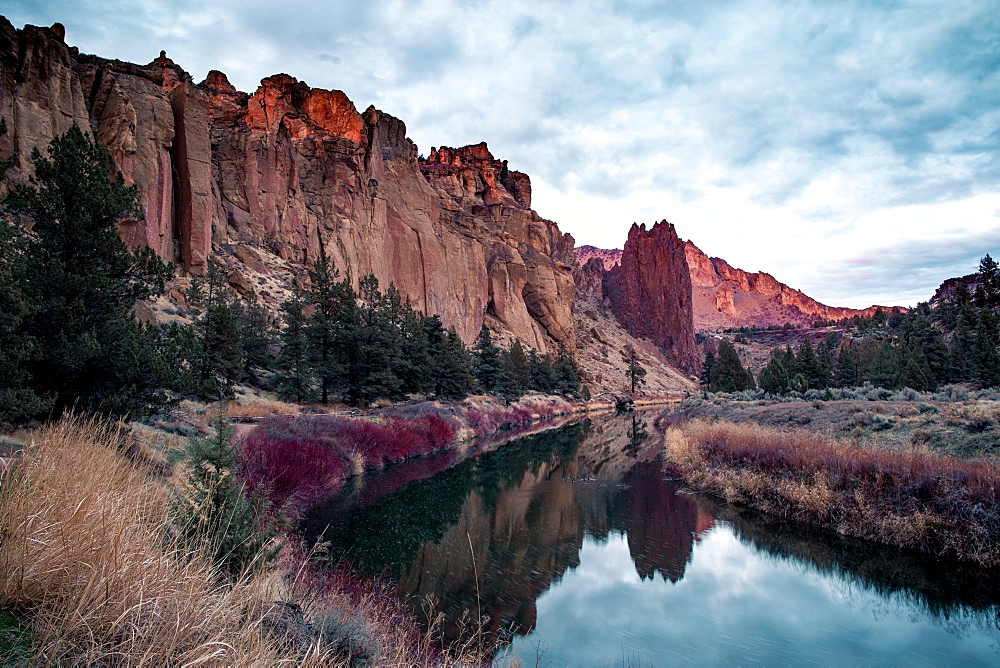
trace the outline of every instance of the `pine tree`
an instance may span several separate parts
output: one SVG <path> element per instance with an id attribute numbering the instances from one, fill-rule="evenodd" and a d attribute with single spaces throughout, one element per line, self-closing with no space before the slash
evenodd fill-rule
<path id="1" fill-rule="evenodd" d="M 638 353 L 631 345 L 627 345 L 624 353 L 623 360 L 626 364 L 626 377 L 629 382 L 631 394 L 635 394 L 638 389 L 646 383 L 647 370 L 641 364 Z"/>
<path id="2" fill-rule="evenodd" d="M 518 398 L 524 394 L 530 387 L 531 382 L 529 360 L 519 340 L 515 339 L 506 351 L 501 354 L 505 369 L 505 376 L 507 380 L 507 385 L 503 394 L 511 400 Z"/>
<path id="3" fill-rule="evenodd" d="M 8 339 L 13 331 L 20 342 L 12 351 L 20 367 L 13 374 L 29 384 L 23 397 L 30 401 L 40 398 L 39 409 L 51 400 L 56 415 L 72 404 L 81 409 L 123 414 L 148 411 L 165 400 L 159 389 L 166 383 L 153 341 L 157 335 L 134 320 L 134 302 L 159 294 L 173 271 L 148 248 L 129 252 L 118 235 L 119 220 L 141 216 L 136 186 L 126 186 L 108 153 L 74 125 L 63 135 L 52 140 L 45 157 L 36 149 L 32 154 L 35 172 L 28 186 L 15 188 L 7 203 L 10 211 L 32 220 L 31 234 L 13 245 L 9 227 L 1 240 L 0 254 L 20 253 L 24 261 L 20 297 L 8 293 L 6 299 L 15 306 L 4 325 Z"/>
<path id="4" fill-rule="evenodd" d="M 536 350 L 530 349 L 528 353 L 528 359 L 530 378 L 530 389 L 541 392 L 552 392 L 556 386 L 556 380 L 550 356 L 546 355 L 538 355 Z"/>
<path id="5" fill-rule="evenodd" d="M 214 258 L 209 257 L 206 280 L 194 280 L 188 292 L 188 298 L 198 315 L 195 324 L 196 341 L 192 364 L 196 371 L 197 386 L 193 389 L 201 396 L 211 399 L 219 399 L 232 396 L 232 386 L 239 379 L 244 367 L 244 360 L 239 319 L 235 301 L 228 287 L 228 278 L 222 265 Z"/>
<path id="6" fill-rule="evenodd" d="M 276 365 L 282 370 L 276 375 L 276 389 L 283 395 L 301 404 L 313 400 L 315 395 L 315 381 L 308 339 L 306 335 L 306 319 L 303 313 L 304 305 L 299 294 L 295 293 L 291 298 L 282 304 L 285 325 L 281 332 L 280 339 L 283 346 Z"/>
<path id="7" fill-rule="evenodd" d="M 758 377 L 758 383 L 760 388 L 766 392 L 774 394 L 782 393 L 788 390 L 790 381 L 787 371 L 781 361 L 779 355 L 773 355 L 766 366 L 761 371 Z"/>
<path id="8" fill-rule="evenodd" d="M 487 394 L 497 394 L 505 384 L 505 371 L 499 348 L 493 344 L 490 333 L 485 324 L 481 328 L 477 342 L 473 348 L 474 372 L 481 391 Z"/>
<path id="9" fill-rule="evenodd" d="M 475 377 L 472 372 L 473 360 L 460 338 L 454 329 L 450 329 L 441 336 L 440 342 L 436 347 L 432 347 L 432 356 L 433 362 L 432 381 L 435 387 L 435 394 L 450 399 L 461 399 L 468 395 L 475 384 Z M 437 315 L 432 317 L 437 320 Z"/>
<path id="10" fill-rule="evenodd" d="M 711 373 L 716 361 L 716 354 L 711 350 L 706 350 L 705 359 L 702 368 L 701 383 L 707 386 L 710 384 Z"/>
<path id="11" fill-rule="evenodd" d="M 901 368 L 895 349 L 889 342 L 885 342 L 878 347 L 866 373 L 866 379 L 876 386 L 891 389 L 895 389 L 901 387 Z"/>
<path id="12" fill-rule="evenodd" d="M 948 382 L 966 382 L 972 380 L 975 374 L 975 335 L 970 326 L 970 322 L 963 313 L 958 313 L 948 349 L 949 369 Z"/>
<path id="13" fill-rule="evenodd" d="M 821 389 L 828 386 L 828 380 L 824 375 L 817 357 L 809 339 L 804 339 L 800 344 L 798 353 L 796 356 L 796 368 L 797 372 L 803 375 L 810 389 Z"/>
<path id="14" fill-rule="evenodd" d="M 568 395 L 579 396 L 581 389 L 581 385 L 580 374 L 572 357 L 565 347 L 561 346 L 552 366 L 556 382 L 555 388 L 557 392 Z M 634 377 L 634 373 L 630 370 L 630 378 Z M 644 379 L 645 373 L 645 369 L 641 375 Z"/>
<path id="15" fill-rule="evenodd" d="M 267 311 L 260 303 L 246 302 L 233 304 L 238 324 L 243 361 L 243 374 L 248 377 L 254 382 L 259 382 L 259 372 L 268 370 L 273 364 L 270 351 L 275 342 L 275 337 L 269 325 Z"/>
<path id="16" fill-rule="evenodd" d="M 860 373 L 856 354 L 851 347 L 846 347 L 842 349 L 837 357 L 833 380 L 833 385 L 839 388 L 856 386 L 860 384 Z"/>
<path id="17" fill-rule="evenodd" d="M 209 554 L 220 573 L 232 581 L 251 569 L 264 566 L 275 558 L 279 546 L 275 542 L 278 532 L 276 522 L 267 518 L 263 498 L 248 498 L 234 474 L 237 463 L 237 451 L 232 427 L 220 417 L 215 426 L 216 435 L 192 441 L 185 454 L 191 470 L 172 501 L 173 522 L 181 539 L 192 548 Z"/>
<path id="18" fill-rule="evenodd" d="M 321 241 L 319 255 L 308 271 L 310 283 L 303 293 L 303 301 L 314 309 L 303 330 L 310 354 L 310 370 L 319 387 L 320 401 L 324 404 L 329 403 L 331 394 L 343 386 L 348 373 L 348 363 L 356 342 L 360 321 L 357 304 L 357 295 L 350 284 L 349 277 L 338 282 L 339 272 L 332 266 Z"/>
<path id="19" fill-rule="evenodd" d="M 978 385 L 983 388 L 1000 386 L 1000 355 L 997 351 L 998 338 L 1000 337 L 996 318 L 990 309 L 983 308 L 979 310 L 974 348 L 976 365 L 976 380 Z"/>
<path id="20" fill-rule="evenodd" d="M 979 285 L 976 291 L 976 304 L 981 308 L 992 308 L 1000 306 L 1000 267 L 994 259 L 987 253 L 981 260 L 978 273 Z"/>
<path id="21" fill-rule="evenodd" d="M 710 390 L 714 392 L 729 392 L 746 390 L 754 388 L 754 382 L 752 374 L 745 370 L 733 344 L 727 339 L 722 339 L 720 343 L 718 357 L 712 369 L 710 377 Z"/>

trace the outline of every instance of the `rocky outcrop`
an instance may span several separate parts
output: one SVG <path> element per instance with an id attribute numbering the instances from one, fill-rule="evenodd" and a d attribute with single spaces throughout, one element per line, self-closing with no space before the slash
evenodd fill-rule
<path id="1" fill-rule="evenodd" d="M 31 171 L 27 156 L 76 123 L 108 149 L 128 182 L 140 186 L 144 220 L 122 222 L 121 235 L 130 247 L 148 246 L 190 274 L 203 274 L 209 253 L 248 247 L 284 261 L 294 274 L 318 256 L 320 243 L 341 273 L 356 280 L 370 272 L 385 286 L 392 281 L 417 309 L 437 314 L 469 344 L 484 323 L 545 353 L 560 346 L 575 349 L 573 239 L 532 211 L 530 178 L 493 157 L 485 143 L 459 148 L 438 147 L 421 161 L 402 121 L 371 107 L 361 113 L 344 93 L 313 88 L 284 73 L 265 78 L 253 94 L 238 92 L 221 72 L 213 71 L 200 85 L 164 54 L 143 66 L 79 54 L 65 43 L 62 27 L 14 29 L 5 19 L 0 21 L 0 111 L 11 131 L 0 139 L 0 155 L 19 154 L 15 180 Z M 243 279 L 242 290 L 252 292 L 254 286 Z"/>
<path id="2" fill-rule="evenodd" d="M 604 276 L 604 292 L 616 317 L 629 332 L 638 338 L 648 338 L 663 351 L 670 363 L 691 375 L 700 371 L 700 361 L 694 337 L 690 276 L 686 260 L 684 243 L 679 239 L 673 225 L 663 220 L 647 231 L 645 225 L 632 225 L 622 253 L 621 263 L 611 268 Z"/>
<path id="3" fill-rule="evenodd" d="M 581 264 L 586 264 L 593 258 L 597 258 L 605 270 L 610 270 L 612 267 L 621 262 L 622 249 L 602 249 L 589 245 L 583 245 L 576 248 L 577 255 Z"/>
<path id="4" fill-rule="evenodd" d="M 763 272 L 751 273 L 733 267 L 720 258 L 710 258 L 688 240 L 684 245 L 685 256 L 690 272 L 692 291 L 694 326 L 696 331 L 708 331 L 733 327 L 781 325 L 787 322 L 796 325 L 808 325 L 817 320 L 839 320 L 856 316 L 870 317 L 879 306 L 860 309 L 827 306 L 778 281 L 771 275 Z M 890 307 L 880 307 L 887 312 Z"/>

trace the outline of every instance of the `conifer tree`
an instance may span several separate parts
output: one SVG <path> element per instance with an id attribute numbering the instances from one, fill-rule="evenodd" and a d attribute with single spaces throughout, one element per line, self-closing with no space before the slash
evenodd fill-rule
<path id="1" fill-rule="evenodd" d="M 451 399 L 462 399 L 471 391 L 475 384 L 475 377 L 472 370 L 473 364 L 472 358 L 454 328 L 442 333 L 440 341 L 436 346 L 432 346 L 432 379 L 436 395 Z M 432 318 L 437 319 L 436 315 Z"/>
<path id="2" fill-rule="evenodd" d="M 501 390 L 506 382 L 506 373 L 499 348 L 493 344 L 490 333 L 485 324 L 483 324 L 477 342 L 473 348 L 474 372 L 481 391 L 487 394 L 496 394 Z"/>
<path id="3" fill-rule="evenodd" d="M 991 309 L 981 307 L 977 323 L 975 343 L 976 379 L 978 385 L 983 388 L 1000 386 L 1000 355 L 997 351 L 998 336 L 999 337 L 997 321 Z"/>
<path id="4" fill-rule="evenodd" d="M 320 401 L 325 404 L 329 402 L 333 392 L 341 388 L 346 378 L 349 357 L 354 346 L 360 322 L 357 305 L 357 295 L 350 284 L 349 277 L 338 282 L 339 272 L 331 264 L 321 242 L 318 257 L 308 271 L 310 282 L 308 287 L 303 293 L 303 301 L 312 307 L 313 311 L 304 329 L 304 333 L 310 353 L 311 370 L 319 387 Z"/>
<path id="5" fill-rule="evenodd" d="M 837 357 L 833 380 L 833 385 L 838 388 L 857 386 L 860 382 L 860 373 L 856 354 L 852 347 L 846 347 L 842 349 Z"/>
<path id="6" fill-rule="evenodd" d="M 1000 267 L 994 259 L 987 253 L 980 262 L 978 275 L 979 283 L 975 296 L 976 305 L 982 308 L 992 308 L 1000 306 Z"/>
<path id="7" fill-rule="evenodd" d="M 710 380 L 710 389 L 714 392 L 730 392 L 751 389 L 755 386 L 753 376 L 743 366 L 738 354 L 733 345 L 728 339 L 722 339 L 720 343 L 718 357 L 711 371 Z"/>
<path id="8" fill-rule="evenodd" d="M 37 149 L 31 154 L 35 173 L 27 186 L 15 188 L 7 203 L 9 211 L 32 220 L 31 234 L 13 243 L 9 225 L 0 239 L 0 255 L 9 258 L 12 253 L 24 260 L 19 295 L 8 293 L 5 299 L 14 306 L 2 325 L 8 339 L 13 332 L 19 343 L 3 355 L 17 358 L 17 370 L 7 372 L 9 385 L 13 376 L 30 384 L 20 396 L 40 408 L 51 400 L 56 415 L 74 403 L 79 408 L 121 414 L 146 411 L 164 400 L 159 390 L 165 383 L 163 362 L 154 344 L 157 335 L 134 319 L 134 303 L 160 293 L 172 272 L 149 248 L 129 252 L 117 233 L 120 220 L 141 216 L 136 186 L 126 186 L 108 153 L 74 125 L 63 135 L 52 140 L 44 157 Z M 7 412 L 9 398 L 1 410 Z"/>
<path id="9" fill-rule="evenodd" d="M 788 390 L 790 381 L 787 371 L 782 363 L 780 359 L 781 355 L 779 351 L 778 355 L 773 355 L 766 366 L 761 371 L 758 377 L 758 383 L 760 388 L 766 392 L 774 394 L 782 393 Z"/>
<path id="10" fill-rule="evenodd" d="M 281 370 L 276 376 L 276 388 L 283 395 L 300 404 L 314 400 L 314 378 L 308 339 L 306 333 L 306 319 L 303 313 L 304 305 L 297 291 L 291 298 L 282 304 L 285 324 L 281 332 L 282 349 L 276 364 Z"/>
<path id="11" fill-rule="evenodd" d="M 214 258 L 209 257 L 207 275 L 204 281 L 197 279 L 193 280 L 187 296 L 198 316 L 195 322 L 195 345 L 192 362 L 195 372 L 196 383 L 195 392 L 206 398 L 219 399 L 231 396 L 232 386 L 238 379 L 244 368 L 244 361 L 239 318 L 235 301 L 228 287 L 228 278 L 222 265 Z"/>
<path id="12" fill-rule="evenodd" d="M 635 394 L 638 389 L 646 383 L 647 370 L 642 366 L 637 352 L 631 345 L 627 345 L 624 352 L 623 360 L 626 364 L 626 377 L 629 381 L 631 394 Z M 713 368 L 716 363 L 712 362 Z"/>
<path id="13" fill-rule="evenodd" d="M 701 383 L 705 385 L 710 385 L 711 372 L 716 362 L 716 354 L 710 349 L 706 351 L 705 358 L 702 368 Z"/>
<path id="14" fill-rule="evenodd" d="M 878 347 L 866 372 L 866 380 L 878 387 L 893 389 L 900 387 L 900 381 L 901 371 L 899 361 L 894 347 L 887 341 Z"/>
<path id="15" fill-rule="evenodd" d="M 556 380 L 554 371 L 552 367 L 550 355 L 538 355 L 537 350 L 531 349 L 528 352 L 528 360 L 530 379 L 530 389 L 541 392 L 552 392 L 556 385 Z"/>

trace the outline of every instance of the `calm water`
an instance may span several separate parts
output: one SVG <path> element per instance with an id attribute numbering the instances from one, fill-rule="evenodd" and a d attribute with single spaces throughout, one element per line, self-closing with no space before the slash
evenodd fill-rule
<path id="1" fill-rule="evenodd" d="M 662 478 L 650 415 L 606 417 L 511 441 L 497 450 L 455 463 L 452 456 L 426 458 L 361 482 L 312 512 L 305 527 L 315 538 L 325 526 L 331 555 L 346 556 L 362 568 L 393 577 L 420 615 L 421 602 L 431 598 L 446 617 L 445 631 L 453 637 L 462 634 L 462 611 L 489 616 L 488 628 L 511 640 L 506 653 L 532 665 L 819 664 L 824 665 L 1000 665 L 1000 575 L 809 530 L 684 493 Z"/>

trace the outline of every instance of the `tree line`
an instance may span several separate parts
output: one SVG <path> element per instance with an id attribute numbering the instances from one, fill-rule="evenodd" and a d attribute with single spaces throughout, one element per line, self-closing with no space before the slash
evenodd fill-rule
<path id="1" fill-rule="evenodd" d="M 868 382 L 875 386 L 891 389 L 909 387 L 919 391 L 931 391 L 946 383 L 970 383 L 982 388 L 1000 386 L 1000 355 L 997 350 L 1000 339 L 996 309 L 1000 304 L 1000 270 L 988 254 L 981 260 L 977 288 L 973 294 L 961 285 L 934 307 L 924 302 L 908 313 L 893 311 L 887 314 L 879 310 L 868 318 L 856 318 L 851 321 L 859 336 L 844 337 L 839 331 L 829 334 L 815 346 L 806 337 L 794 351 L 791 346 L 772 350 L 770 359 L 755 379 L 744 367 L 733 344 L 725 339 L 720 341 L 718 353 L 707 352 L 702 381 L 712 391 L 738 391 L 757 387 L 771 393 L 855 386 Z"/>
<path id="2" fill-rule="evenodd" d="M 75 126 L 49 144 L 46 154 L 33 150 L 34 174 L 25 185 L 13 185 L 0 216 L 0 423 L 12 424 L 57 415 L 70 408 L 116 415 L 152 413 L 180 394 L 212 400 L 231 396 L 238 381 L 274 389 L 290 401 L 305 402 L 340 400 L 359 407 L 379 398 L 398 399 L 410 394 L 431 394 L 456 400 L 478 390 L 512 400 L 531 390 L 579 395 L 583 392 L 573 359 L 567 351 L 543 355 L 515 341 L 507 347 L 495 346 L 485 325 L 475 345 L 468 350 L 453 329 L 446 329 L 438 316 L 420 313 L 391 284 L 384 290 L 372 274 L 361 278 L 355 288 L 350 276 L 341 277 L 323 251 L 308 271 L 308 287 L 297 288 L 281 308 L 282 328 L 271 327 L 265 307 L 233 295 L 223 265 L 211 258 L 205 278 L 193 280 L 186 296 L 193 324 L 154 325 L 135 320 L 136 301 L 158 297 L 175 272 L 149 249 L 128 250 L 117 232 L 120 220 L 141 218 L 138 187 L 126 185 L 107 152 Z M 0 162 L 0 175 L 13 164 L 10 158 Z"/>

